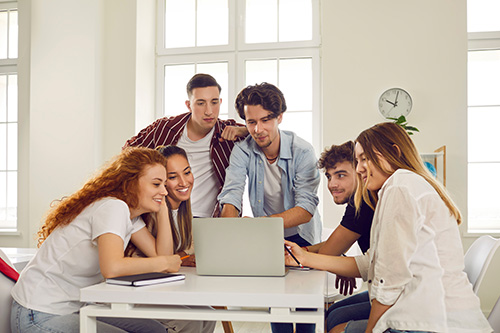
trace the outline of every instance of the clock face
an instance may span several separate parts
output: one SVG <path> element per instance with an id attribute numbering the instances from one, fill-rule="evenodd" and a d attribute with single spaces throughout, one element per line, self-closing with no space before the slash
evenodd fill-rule
<path id="1" fill-rule="evenodd" d="M 405 90 L 398 88 L 392 88 L 387 90 L 380 96 L 379 101 L 379 110 L 382 115 L 386 118 L 398 118 L 403 115 L 403 116 L 407 117 L 410 112 L 412 108 L 412 101 L 411 97 Z"/>

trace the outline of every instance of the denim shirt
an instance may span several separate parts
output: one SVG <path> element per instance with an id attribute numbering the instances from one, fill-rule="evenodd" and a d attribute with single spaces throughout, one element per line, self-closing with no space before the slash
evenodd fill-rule
<path id="1" fill-rule="evenodd" d="M 299 206 L 314 216 L 309 222 L 298 225 L 297 229 L 300 236 L 312 244 L 320 242 L 322 225 L 317 207 L 319 200 L 317 194 L 320 178 L 313 147 L 307 142 L 299 137 L 293 132 L 280 130 L 280 152 L 277 164 L 281 171 L 281 181 L 285 211 Z M 236 143 L 231 154 L 230 163 L 226 171 L 225 184 L 218 198 L 221 208 L 225 204 L 231 204 L 241 212 L 241 205 L 247 176 L 249 181 L 248 186 L 249 198 L 253 213 L 255 217 L 267 216 L 264 212 L 264 180 L 266 158 L 263 152 L 250 135 L 244 140 Z"/>

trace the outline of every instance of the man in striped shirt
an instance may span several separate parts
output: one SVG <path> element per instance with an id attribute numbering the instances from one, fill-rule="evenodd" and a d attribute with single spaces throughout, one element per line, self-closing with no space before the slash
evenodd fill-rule
<path id="1" fill-rule="evenodd" d="M 225 170 L 228 165 L 231 152 L 235 142 L 249 134 L 245 126 L 237 123 L 233 119 L 223 120 L 218 118 L 221 100 L 220 95 L 221 87 L 213 77 L 207 74 L 197 74 L 192 77 L 187 86 L 188 99 L 185 103 L 189 111 L 177 116 L 160 118 L 134 136 L 126 142 L 124 147 L 131 146 L 139 146 L 153 148 L 163 145 L 176 145 L 186 150 L 195 181 L 191 197 L 191 203 L 193 216 L 200 217 L 219 216 L 217 201 L 217 196 L 220 192 L 224 184 Z"/>

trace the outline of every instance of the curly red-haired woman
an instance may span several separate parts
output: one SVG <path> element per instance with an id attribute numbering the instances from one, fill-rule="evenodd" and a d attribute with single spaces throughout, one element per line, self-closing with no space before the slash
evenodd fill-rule
<path id="1" fill-rule="evenodd" d="M 75 193 L 61 200 L 49 213 L 39 232 L 39 250 L 33 259 L 24 269 L 12 292 L 14 300 L 11 315 L 11 325 L 13 332 L 79 332 L 79 310 L 82 305 L 79 301 L 79 292 L 81 288 L 101 282 L 105 278 L 151 272 L 177 272 L 181 263 L 179 255 L 173 255 L 172 235 L 165 202 L 166 160 L 158 151 L 145 148 L 127 148 Z M 98 330 L 109 332 L 165 332 L 165 328 L 156 320 L 124 318 L 98 318 Z M 146 258 L 126 257 L 124 251 L 130 241 L 148 257 Z M 156 223 L 157 232 L 156 239 L 145 227 L 147 223 Z"/>

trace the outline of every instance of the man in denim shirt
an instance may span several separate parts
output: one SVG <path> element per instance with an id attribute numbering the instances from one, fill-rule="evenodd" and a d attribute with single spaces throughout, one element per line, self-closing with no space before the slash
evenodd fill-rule
<path id="1" fill-rule="evenodd" d="M 266 83 L 245 87 L 236 98 L 235 106 L 241 118 L 245 120 L 250 136 L 235 145 L 232 152 L 223 189 L 218 197 L 223 217 L 236 217 L 241 211 L 241 203 L 245 185 L 245 175 L 249 180 L 248 186 L 250 202 L 254 216 L 283 217 L 285 238 L 303 246 L 309 245 L 320 241 L 322 227 L 317 207 L 319 201 L 317 191 L 320 179 L 313 147 L 291 131 L 278 130 L 286 108 L 284 96 L 276 86 Z"/>
<path id="2" fill-rule="evenodd" d="M 241 211 L 241 204 L 247 175 L 249 181 L 248 186 L 250 202 L 254 216 L 282 217 L 284 221 L 284 232 L 285 238 L 302 246 L 310 245 L 319 241 L 321 236 L 321 223 L 317 207 L 319 201 L 317 191 L 320 179 L 313 147 L 293 132 L 278 130 L 286 108 L 286 104 L 282 92 L 273 84 L 263 83 L 244 88 L 236 98 L 235 106 L 241 118 L 245 120 L 249 135 L 245 140 L 236 143 L 232 151 L 223 189 L 218 197 L 219 202 L 222 207 L 221 217 L 237 217 Z M 292 323 L 271 323 L 273 333 L 294 332 Z M 315 332 L 315 324 L 296 324 L 296 333 Z"/>

